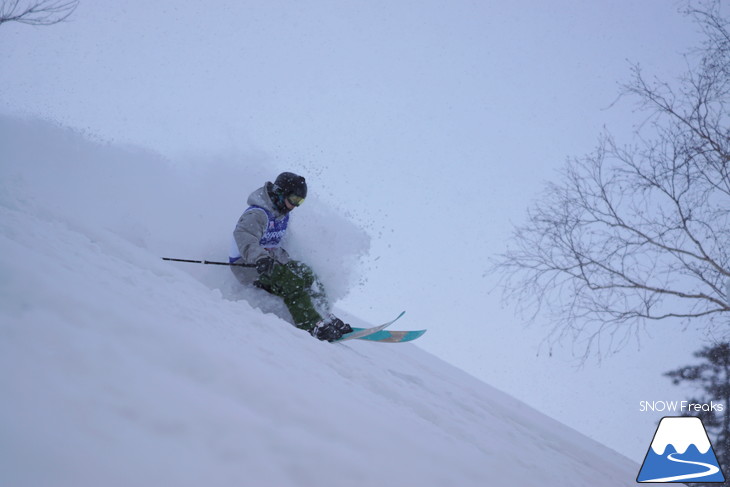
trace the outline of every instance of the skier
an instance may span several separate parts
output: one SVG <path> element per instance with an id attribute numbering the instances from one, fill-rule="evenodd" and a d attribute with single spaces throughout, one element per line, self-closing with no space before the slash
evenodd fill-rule
<path id="1" fill-rule="evenodd" d="M 248 198 L 248 207 L 240 217 L 235 228 L 229 258 L 231 264 L 241 263 L 256 265 L 254 267 L 230 266 L 234 274 L 243 285 L 252 284 L 282 298 L 292 316 L 297 327 L 308 331 L 313 336 L 321 340 L 333 341 L 352 331 L 351 327 L 329 312 L 329 305 L 323 286 L 310 267 L 300 261 L 292 260 L 281 244 L 286 233 L 291 211 L 302 204 L 307 194 L 307 185 L 304 177 L 290 172 L 282 172 L 275 180 L 254 191 Z"/>

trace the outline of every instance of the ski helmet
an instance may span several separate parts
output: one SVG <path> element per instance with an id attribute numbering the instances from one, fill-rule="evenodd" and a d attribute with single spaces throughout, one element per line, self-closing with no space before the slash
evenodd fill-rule
<path id="1" fill-rule="evenodd" d="M 289 200 L 289 203 L 294 206 L 299 206 L 307 195 L 307 186 L 305 178 L 296 174 L 289 172 L 284 172 L 278 175 L 272 186 L 272 191 L 276 197 L 275 200 L 278 208 L 284 212 L 286 209 L 285 200 Z"/>

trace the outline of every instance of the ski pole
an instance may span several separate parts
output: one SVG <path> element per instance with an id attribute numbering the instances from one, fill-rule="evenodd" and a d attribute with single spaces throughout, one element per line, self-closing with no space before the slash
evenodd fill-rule
<path id="1" fill-rule="evenodd" d="M 180 259 L 176 258 L 162 257 L 162 260 L 179 262 L 194 263 L 201 264 L 220 265 L 231 266 L 250 267 L 252 268 L 257 266 L 255 264 L 233 263 L 212 261 L 204 260 L 200 260 Z"/>

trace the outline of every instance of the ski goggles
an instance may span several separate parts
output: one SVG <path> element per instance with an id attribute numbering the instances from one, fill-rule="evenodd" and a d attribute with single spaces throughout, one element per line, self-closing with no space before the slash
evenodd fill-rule
<path id="1" fill-rule="evenodd" d="M 298 196 L 294 194 L 290 194 L 290 195 L 286 197 L 287 201 L 293 206 L 297 207 L 301 205 L 304 201 L 305 198 Z"/>

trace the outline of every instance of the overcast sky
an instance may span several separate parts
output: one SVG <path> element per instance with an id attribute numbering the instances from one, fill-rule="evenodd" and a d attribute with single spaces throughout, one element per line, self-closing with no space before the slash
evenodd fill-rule
<path id="1" fill-rule="evenodd" d="M 0 28 L 0 108 L 4 113 L 42 116 L 100 138 L 150 148 L 176 161 L 191 157 L 258 157 L 271 161 L 271 178 L 284 169 L 306 174 L 311 191 L 360 222 L 372 234 L 372 250 L 362 269 L 367 282 L 338 305 L 366 319 L 380 321 L 405 308 L 408 313 L 401 326 L 430 329 L 418 345 L 640 462 L 662 414 L 640 413 L 639 400 L 684 399 L 689 393 L 671 386 L 660 373 L 687 363 L 701 343 L 702 334 L 658 323 L 643 340 L 616 355 L 575 370 L 570 344 L 551 355 L 539 346 L 547 328 L 524 328 L 511 309 L 503 309 L 493 276 L 485 276 L 489 258 L 504 250 L 511 230 L 567 158 L 591 152 L 603 127 L 625 141 L 640 118 L 629 99 L 613 105 L 634 61 L 647 72 L 670 80 L 687 68 L 682 54 L 698 43 L 697 28 L 676 11 L 682 5 L 668 0 L 589 2 L 575 0 L 539 1 L 323 1 L 301 2 L 84 0 L 68 22 L 47 28 L 4 23 Z M 262 183 L 257 181 L 240 184 L 243 195 Z M 221 235 L 221 257 L 225 257 L 229 235 Z"/>

